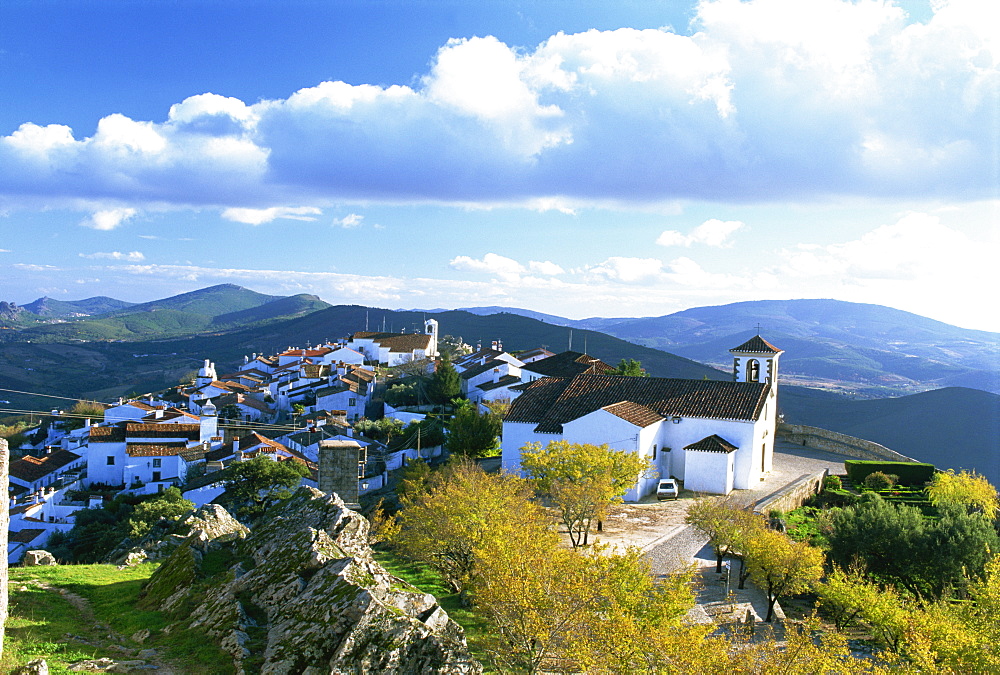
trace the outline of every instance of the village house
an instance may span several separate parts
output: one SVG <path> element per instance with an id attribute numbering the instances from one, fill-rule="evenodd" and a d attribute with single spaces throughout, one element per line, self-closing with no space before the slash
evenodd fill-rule
<path id="1" fill-rule="evenodd" d="M 505 471 L 520 472 L 521 448 L 530 442 L 544 445 L 553 440 L 604 445 L 646 456 L 654 469 L 637 478 L 637 484 L 624 498 L 633 502 L 654 491 L 658 477 L 674 477 L 683 481 L 685 489 L 725 495 L 734 489 L 747 489 L 760 481 L 771 468 L 777 413 L 777 362 L 782 352 L 758 335 L 730 351 L 734 358 L 733 381 L 618 376 L 588 369 L 572 376 L 546 376 L 531 382 L 513 403 L 503 423 L 502 462 Z"/>
<path id="2" fill-rule="evenodd" d="M 405 334 L 363 331 L 352 334 L 345 345 L 349 348 L 364 354 L 367 361 L 384 366 L 395 366 L 422 359 L 434 359 L 438 357 L 438 322 L 433 319 L 427 319 L 424 325 L 424 333 Z"/>

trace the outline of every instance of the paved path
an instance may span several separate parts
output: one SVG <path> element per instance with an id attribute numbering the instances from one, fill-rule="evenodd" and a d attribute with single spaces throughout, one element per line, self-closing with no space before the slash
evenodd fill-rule
<path id="1" fill-rule="evenodd" d="M 723 577 L 715 573 L 715 556 L 706 536 L 687 525 L 673 525 L 660 536 L 644 545 L 654 573 L 663 574 L 694 564 L 701 578 L 697 602 L 703 609 L 725 601 L 725 586 Z M 802 477 L 825 469 L 838 474 L 844 474 L 844 456 L 779 441 L 775 447 L 773 470 L 758 487 L 748 490 L 733 491 L 736 498 L 746 504 L 755 503 L 773 494 Z M 738 563 L 734 562 L 731 602 L 749 603 L 758 617 L 766 616 L 766 598 L 763 593 L 747 584 L 748 588 L 742 591 L 734 589 Z"/>

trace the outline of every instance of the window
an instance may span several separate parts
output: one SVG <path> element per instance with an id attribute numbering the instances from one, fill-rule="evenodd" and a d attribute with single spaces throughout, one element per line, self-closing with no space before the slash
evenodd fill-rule
<path id="1" fill-rule="evenodd" d="M 652 450 L 652 458 L 655 462 L 657 455 L 657 444 L 654 444 Z"/>
<path id="2" fill-rule="evenodd" d="M 161 479 L 161 472 L 159 471 L 156 471 L 152 472 L 152 480 L 153 482 L 160 481 Z"/>
<path id="3" fill-rule="evenodd" d="M 152 467 L 155 468 L 160 468 L 162 465 L 162 459 L 160 458 L 154 458 L 152 461 Z"/>
<path id="4" fill-rule="evenodd" d="M 116 465 L 115 464 L 115 457 L 113 456 L 107 456 L 106 460 L 106 464 L 110 466 Z"/>
<path id="5" fill-rule="evenodd" d="M 755 359 L 751 359 L 748 364 L 747 382 L 760 382 L 760 363 Z"/>
<path id="6" fill-rule="evenodd" d="M 349 406 L 354 406 L 358 403 L 357 402 L 356 398 L 350 398 L 349 401 Z"/>

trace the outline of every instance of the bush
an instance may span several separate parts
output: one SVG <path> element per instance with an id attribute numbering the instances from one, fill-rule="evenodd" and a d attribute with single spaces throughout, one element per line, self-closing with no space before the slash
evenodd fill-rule
<path id="1" fill-rule="evenodd" d="M 890 490 L 897 482 L 899 476 L 890 475 L 880 471 L 876 471 L 866 476 L 863 483 L 866 488 L 877 491 L 884 490 Z"/>
<path id="2" fill-rule="evenodd" d="M 822 488 L 824 491 L 831 490 L 839 490 L 843 488 L 842 479 L 837 475 L 828 475 L 824 477 L 822 484 Z"/>
<path id="3" fill-rule="evenodd" d="M 875 472 L 882 472 L 888 474 L 896 475 L 899 482 L 905 485 L 922 485 L 931 480 L 935 472 L 935 468 L 933 464 L 909 462 L 869 461 L 857 460 L 848 460 L 844 462 L 848 478 L 860 485 L 868 475 Z"/>

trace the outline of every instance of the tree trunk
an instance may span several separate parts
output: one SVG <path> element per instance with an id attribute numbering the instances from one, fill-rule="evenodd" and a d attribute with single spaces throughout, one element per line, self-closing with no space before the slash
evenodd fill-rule
<path id="1" fill-rule="evenodd" d="M 2 558 L 0 558 L 0 657 L 3 653 L 5 630 L 5 624 L 8 613 L 8 563 L 7 559 L 9 520 L 9 452 L 7 440 L 0 438 L 0 489 L 3 502 L 0 506 L 0 550 L 2 550 Z"/>
<path id="2" fill-rule="evenodd" d="M 716 573 L 722 573 L 723 555 L 721 551 L 716 550 Z"/>
<path id="3" fill-rule="evenodd" d="M 742 590 L 745 589 L 745 583 L 749 576 L 749 569 L 746 565 L 745 559 L 740 557 L 740 569 L 738 577 L 739 581 L 738 585 L 738 589 Z"/>

